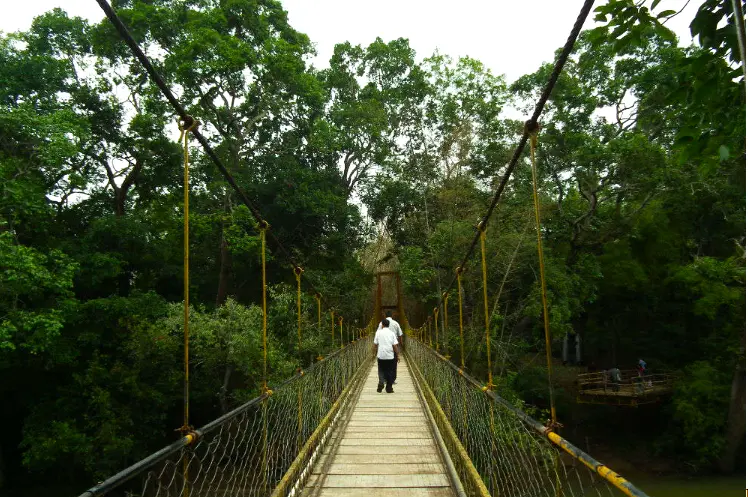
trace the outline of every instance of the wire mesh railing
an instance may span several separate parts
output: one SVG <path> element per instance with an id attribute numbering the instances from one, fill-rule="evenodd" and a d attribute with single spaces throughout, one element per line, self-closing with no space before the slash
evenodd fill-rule
<path id="1" fill-rule="evenodd" d="M 556 434 L 547 432 L 546 428 L 525 413 L 482 385 L 428 346 L 415 339 L 411 339 L 405 352 L 414 372 L 414 377 L 421 385 L 459 476 L 468 495 L 513 497 L 538 496 L 556 497 L 565 496 L 604 496 L 623 495 L 642 496 L 646 495 L 615 473 Z"/>
<path id="2" fill-rule="evenodd" d="M 139 462 L 83 493 L 80 497 L 106 496 L 113 497 L 249 497 L 270 495 L 279 483 L 292 477 L 298 478 L 315 453 L 310 448 L 310 439 L 317 444 L 325 439 L 316 435 L 331 421 L 351 380 L 371 359 L 371 337 L 356 341 L 315 364 L 307 370 L 299 373 L 276 388 L 252 400 Z M 290 473 L 292 466 L 300 470 Z M 300 458 L 302 452 L 308 460 Z"/>

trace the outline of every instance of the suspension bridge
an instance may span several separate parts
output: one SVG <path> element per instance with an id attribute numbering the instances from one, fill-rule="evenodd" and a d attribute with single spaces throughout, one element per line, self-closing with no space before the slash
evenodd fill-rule
<path id="1" fill-rule="evenodd" d="M 121 36 L 179 116 L 184 149 L 185 256 L 184 335 L 184 422 L 180 439 L 85 491 L 80 497 L 109 496 L 175 497 L 344 496 L 594 496 L 611 495 L 647 496 L 628 480 L 563 438 L 556 416 L 551 379 L 550 342 L 535 162 L 538 120 L 594 1 L 586 0 L 504 174 L 466 254 L 432 313 L 418 328 L 408 324 L 397 272 L 378 274 L 373 316 L 367 325 L 344 335 L 343 320 L 303 273 L 303 269 L 276 237 L 261 212 L 239 187 L 199 129 L 198 123 L 180 104 L 106 0 L 96 0 Z M 264 370 L 261 395 L 196 430 L 189 423 L 189 137 L 193 136 L 255 218 L 261 241 Z M 485 248 L 489 220 L 528 142 L 533 176 L 536 226 L 552 417 L 544 424 L 501 396 L 493 384 Z M 299 351 L 302 337 L 302 280 L 316 297 L 318 330 L 322 331 L 322 304 L 330 313 L 330 338 L 339 348 L 277 386 L 268 384 L 266 241 L 273 243 L 277 257 L 287 260 L 296 278 Z M 487 371 L 485 383 L 469 374 L 465 366 L 461 277 L 478 245 L 481 252 Z M 396 309 L 407 336 L 394 394 L 376 394 L 372 337 L 383 309 Z M 450 295 L 457 296 L 459 321 L 459 362 L 441 354 L 439 344 L 444 342 L 446 317 Z M 395 276 L 396 304 L 383 302 L 382 276 Z"/>

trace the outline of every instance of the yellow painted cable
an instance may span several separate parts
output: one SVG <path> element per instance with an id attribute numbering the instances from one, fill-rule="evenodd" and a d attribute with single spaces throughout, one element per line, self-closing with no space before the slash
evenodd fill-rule
<path id="1" fill-rule="evenodd" d="M 444 292 L 443 297 L 443 305 L 444 309 L 443 320 L 444 320 L 442 329 L 443 333 L 443 341 L 445 345 L 445 351 L 449 351 L 448 338 L 448 300 L 449 296 L 448 292 Z"/>
<path id="2" fill-rule="evenodd" d="M 556 415 L 555 401 L 553 393 L 552 376 L 551 346 L 549 320 L 546 288 L 545 271 L 540 220 L 540 214 L 539 199 L 537 185 L 537 172 L 535 152 L 537 144 L 537 129 L 530 134 L 530 149 L 533 189 L 533 194 L 537 239 L 537 246 L 541 288 L 541 297 L 543 309 L 544 330 L 545 334 L 547 367 L 551 409 L 551 419 L 554 426 L 557 420 Z"/>
<path id="3" fill-rule="evenodd" d="M 263 316 L 262 327 L 263 367 L 263 393 L 271 392 L 268 387 L 267 342 L 267 289 L 266 266 L 266 233 L 270 226 L 267 222 L 263 220 L 259 224 L 261 244 L 262 287 L 262 312 Z M 268 449 L 268 423 L 267 408 L 268 398 L 265 398 L 262 403 L 262 422 L 263 426 L 262 449 L 262 466 L 263 470 L 262 483 L 263 488 L 267 487 L 268 483 L 267 467 Z"/>
<path id="4" fill-rule="evenodd" d="M 301 300 L 301 274 L 303 273 L 303 269 L 298 266 L 294 268 L 294 273 L 296 278 L 297 284 L 297 309 L 298 347 L 299 355 L 301 355 L 302 337 Z"/>
<path id="5" fill-rule="evenodd" d="M 439 328 L 438 324 L 439 310 L 438 308 L 434 308 L 434 325 L 435 335 L 436 349 L 437 353 L 440 349 L 439 340 Z"/>
<path id="6" fill-rule="evenodd" d="M 461 276 L 463 272 L 463 268 L 459 266 L 456 270 L 457 285 L 459 316 L 460 345 L 461 368 L 464 369 L 465 367 L 464 341 L 463 318 L 462 294 L 461 289 Z"/>
<path id="7" fill-rule="evenodd" d="M 191 430 L 189 423 L 189 402 L 190 398 L 189 367 L 189 320 L 190 316 L 189 307 L 189 207 L 189 133 L 197 127 L 198 121 L 190 117 L 179 122 L 180 136 L 179 141 L 183 146 L 183 200 L 184 204 L 183 235 L 183 275 L 184 295 L 183 300 L 184 358 L 183 424 L 181 431 L 183 435 L 187 435 Z M 183 466 L 183 475 L 185 483 L 183 490 L 183 497 L 189 497 L 189 470 L 186 457 Z"/>
<path id="8" fill-rule="evenodd" d="M 492 375 L 491 349 L 490 336 L 490 330 L 488 304 L 487 287 L 487 275 L 486 252 L 485 246 L 486 232 L 486 227 L 482 222 L 478 227 L 480 231 L 481 250 L 482 268 L 483 288 L 484 312 L 485 330 L 487 353 L 488 383 L 487 386 L 488 390 L 493 388 Z"/>
<path id="9" fill-rule="evenodd" d="M 266 232 L 269 228 L 269 224 L 265 221 L 261 221 L 259 228 L 260 229 L 261 247 L 262 282 L 262 311 L 263 315 L 262 328 L 263 364 L 263 392 L 268 391 L 267 372 L 268 371 L 267 364 L 267 290 L 266 267 Z"/>
<path id="10" fill-rule="evenodd" d="M 297 266 L 293 268 L 297 283 L 297 313 L 298 335 L 298 353 L 300 362 L 300 366 L 298 372 L 302 373 L 301 365 L 302 357 L 302 337 L 301 314 L 301 275 L 303 271 L 302 267 Z M 298 389 L 298 418 L 297 441 L 297 446 L 301 447 L 302 443 L 303 427 L 303 400 L 302 395 L 301 382 L 299 382 Z"/>
<path id="11" fill-rule="evenodd" d="M 315 293 L 315 298 L 317 302 L 318 318 L 318 331 L 321 336 L 321 296 L 319 293 Z"/>

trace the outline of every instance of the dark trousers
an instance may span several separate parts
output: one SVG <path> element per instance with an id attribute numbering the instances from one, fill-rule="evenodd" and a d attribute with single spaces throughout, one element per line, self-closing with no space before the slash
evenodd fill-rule
<path id="1" fill-rule="evenodd" d="M 388 390 L 392 388 L 392 384 L 394 381 L 396 366 L 397 363 L 395 359 L 387 360 L 377 359 L 378 365 L 379 384 L 382 385 L 386 384 L 386 387 Z"/>

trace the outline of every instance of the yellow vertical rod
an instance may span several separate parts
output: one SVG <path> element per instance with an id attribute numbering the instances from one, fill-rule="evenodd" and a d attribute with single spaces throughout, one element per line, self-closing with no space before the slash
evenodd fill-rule
<path id="1" fill-rule="evenodd" d="M 262 327 L 263 331 L 262 335 L 263 357 L 263 393 L 269 393 L 267 378 L 267 297 L 266 258 L 266 232 L 270 227 L 268 223 L 263 220 L 259 224 L 261 243 L 262 288 L 262 310 L 263 316 Z M 263 488 L 267 486 L 267 465 L 268 443 L 268 430 L 267 407 L 268 398 L 263 399 L 262 410 L 263 429 L 262 442 L 262 466 L 263 470 L 262 483 Z"/>
<path id="2" fill-rule="evenodd" d="M 301 274 L 303 273 L 303 269 L 298 266 L 294 268 L 294 271 L 297 283 L 297 317 L 298 351 L 301 360 L 302 333 L 302 326 L 301 303 Z"/>
<path id="3" fill-rule="evenodd" d="M 461 275 L 463 271 L 463 267 L 458 267 L 456 270 L 458 299 L 459 315 L 460 348 L 460 366 L 464 369 L 465 365 L 464 342 L 463 317 L 462 293 L 461 288 Z"/>
<path id="4" fill-rule="evenodd" d="M 343 317 L 341 316 L 339 316 L 338 321 L 339 319 L 340 339 L 341 343 L 340 344 L 340 348 L 343 348 L 344 346 L 343 329 Z"/>
<path id="5" fill-rule="evenodd" d="M 335 331 L 335 322 L 334 317 L 335 315 L 334 311 L 330 311 L 331 321 L 331 346 L 334 347 Z"/>
<path id="6" fill-rule="evenodd" d="M 189 319 L 190 315 L 189 310 L 189 159 L 188 136 L 186 130 L 183 129 L 181 134 L 180 141 L 184 140 L 183 203 L 183 287 L 183 311 L 184 345 L 183 349 L 184 357 L 184 399 L 183 426 L 185 430 L 189 425 Z"/>
<path id="7" fill-rule="evenodd" d="M 298 335 L 298 351 L 300 363 L 298 372 L 302 374 L 302 336 L 301 301 L 301 275 L 303 271 L 302 267 L 297 266 L 294 268 L 294 272 L 297 283 L 297 313 Z M 297 400 L 298 408 L 297 447 L 300 449 L 302 445 L 303 431 L 303 408 L 302 385 L 302 381 L 298 382 Z"/>
<path id="8" fill-rule="evenodd" d="M 486 239 L 486 226 L 482 221 L 478 227 L 480 231 L 482 271 L 484 310 L 484 316 L 487 352 L 487 359 L 488 381 L 487 388 L 490 389 L 494 388 L 492 374 L 491 349 L 490 334 L 490 327 L 487 290 L 487 274 L 486 251 L 485 245 Z M 492 402 L 490 408 L 490 421 L 492 448 L 492 460 L 495 456 L 496 450 L 496 445 L 495 438 L 496 432 L 494 416 L 494 407 Z M 492 471 L 491 478 L 492 483 L 495 484 L 495 477 Z M 496 465 L 492 461 L 492 466 Z"/>
<path id="9" fill-rule="evenodd" d="M 263 364 L 263 390 L 267 390 L 267 289 L 266 266 L 266 232 L 270 225 L 265 221 L 261 221 L 260 226 L 262 279 L 262 310 L 263 314 L 262 329 Z"/>
<path id="10" fill-rule="evenodd" d="M 322 338 L 321 317 L 321 296 L 319 293 L 315 293 L 315 298 L 317 303 L 318 319 L 318 335 L 320 339 Z M 323 356 L 320 350 L 318 355 L 317 360 L 322 360 Z"/>
<path id="11" fill-rule="evenodd" d="M 556 409 L 552 383 L 552 369 L 550 333 L 545 273 L 539 208 L 540 210 L 537 183 L 537 172 L 535 155 L 535 151 L 537 144 L 537 129 L 530 134 L 530 149 L 533 187 L 533 194 L 537 240 L 537 246 L 541 288 L 541 297 L 543 308 L 544 327 L 546 347 L 547 368 L 551 410 L 551 419 L 554 427 L 557 421 L 556 414 Z"/>
<path id="12" fill-rule="evenodd" d="M 318 318 L 318 331 L 321 337 L 321 296 L 319 293 L 315 293 L 315 298 L 317 302 Z"/>
<path id="13" fill-rule="evenodd" d="M 438 308 L 434 308 L 434 327 L 436 347 L 436 350 L 438 353 L 439 349 L 439 331 L 438 322 L 439 310 Z"/>
<path id="14" fill-rule="evenodd" d="M 484 312 L 485 330 L 487 353 L 488 382 L 487 387 L 493 389 L 492 374 L 491 351 L 488 302 L 487 289 L 487 275 L 486 252 L 485 246 L 486 232 L 486 227 L 482 222 L 478 227 L 480 231 L 481 250 L 482 268 L 483 288 Z"/>
<path id="15" fill-rule="evenodd" d="M 189 194 L 190 190 L 189 183 L 189 133 L 197 127 L 198 122 L 191 117 L 179 123 L 180 135 L 179 142 L 183 144 L 183 234 L 183 322 L 184 334 L 183 358 L 184 366 L 183 417 L 183 425 L 180 431 L 185 435 L 191 430 L 189 423 L 189 402 L 190 398 L 189 367 L 189 321 L 190 317 L 189 306 L 189 287 L 190 283 L 189 274 Z M 184 480 L 183 497 L 189 497 L 189 462 L 187 456 L 183 460 L 183 476 Z"/>
<path id="16" fill-rule="evenodd" d="M 442 332 L 443 336 L 443 342 L 445 346 L 445 351 L 449 351 L 448 336 L 448 302 L 449 296 L 446 291 L 443 295 L 443 307 L 444 307 Z"/>

